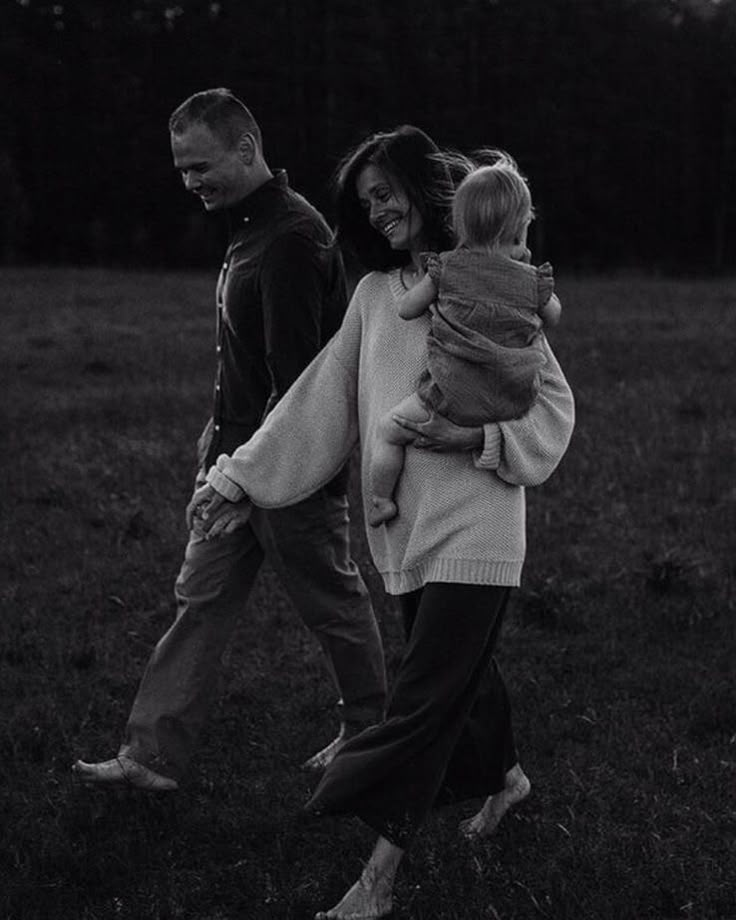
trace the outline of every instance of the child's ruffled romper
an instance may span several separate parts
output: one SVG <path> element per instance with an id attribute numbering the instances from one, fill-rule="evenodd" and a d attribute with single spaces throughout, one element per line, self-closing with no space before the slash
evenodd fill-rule
<path id="1" fill-rule="evenodd" d="M 432 307 L 432 324 L 428 339 L 428 368 L 419 381 L 418 394 L 428 407 L 459 425 L 473 426 L 520 417 L 528 411 L 539 390 L 539 372 L 545 361 L 540 338 L 541 320 L 538 311 L 550 298 L 555 288 L 550 266 L 538 268 L 502 255 L 459 249 L 446 253 L 425 255 L 427 270 L 438 289 L 437 303 Z"/>

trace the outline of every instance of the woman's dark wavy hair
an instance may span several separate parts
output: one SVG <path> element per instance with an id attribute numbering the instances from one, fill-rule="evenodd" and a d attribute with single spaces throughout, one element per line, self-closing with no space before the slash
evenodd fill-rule
<path id="1" fill-rule="evenodd" d="M 338 241 L 352 251 L 366 270 L 385 270 L 407 264 L 410 260 L 409 252 L 393 250 L 387 239 L 371 226 L 358 198 L 356 186 L 359 174 L 368 164 L 378 167 L 402 188 L 423 219 L 426 247 L 432 251 L 444 251 L 453 248 L 450 208 L 453 186 L 448 167 L 438 158 L 439 148 L 422 129 L 403 124 L 391 132 L 374 134 L 346 155 L 336 171 L 334 182 Z"/>

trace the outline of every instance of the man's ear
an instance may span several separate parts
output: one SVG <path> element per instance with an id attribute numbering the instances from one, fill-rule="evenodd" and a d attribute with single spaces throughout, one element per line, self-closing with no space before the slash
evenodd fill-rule
<path id="1" fill-rule="evenodd" d="M 238 152 L 241 158 L 246 165 L 250 166 L 253 164 L 256 154 L 256 144 L 255 139 L 251 133 L 244 133 L 241 137 L 238 143 Z"/>

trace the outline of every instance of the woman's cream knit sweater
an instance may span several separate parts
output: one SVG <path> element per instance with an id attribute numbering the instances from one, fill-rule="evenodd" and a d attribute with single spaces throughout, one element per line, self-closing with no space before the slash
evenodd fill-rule
<path id="1" fill-rule="evenodd" d="M 519 583 L 525 552 L 525 486 L 538 485 L 549 477 L 566 451 L 575 421 L 572 393 L 546 341 L 546 364 L 542 369 L 542 389 L 532 409 L 522 419 L 486 425 L 483 452 L 438 453 L 409 447 L 396 494 L 399 516 L 367 534 L 373 559 L 389 593 L 402 594 L 431 581 L 514 586 Z M 208 482 L 225 498 L 237 502 L 246 494 L 254 504 L 268 509 L 297 503 L 333 478 L 360 441 L 363 494 L 368 495 L 367 480 L 374 429 L 380 417 L 414 391 L 427 359 L 428 314 L 408 322 L 397 315 L 396 300 L 403 290 L 397 270 L 388 273 L 374 272 L 360 280 L 340 330 L 298 378 L 253 437 L 230 457 L 222 455 L 208 474 Z"/>

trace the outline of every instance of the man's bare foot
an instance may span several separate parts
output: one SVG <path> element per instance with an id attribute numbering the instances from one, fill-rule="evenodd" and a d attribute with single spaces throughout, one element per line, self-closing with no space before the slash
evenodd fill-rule
<path id="1" fill-rule="evenodd" d="M 325 747 L 319 751 L 302 764 L 302 769 L 306 771 L 315 772 L 323 771 L 328 766 L 345 743 L 355 732 L 349 731 L 344 721 L 341 725 L 338 735 Z"/>
<path id="2" fill-rule="evenodd" d="M 126 785 L 150 791 L 172 791 L 178 788 L 177 781 L 157 773 L 126 756 L 119 756 L 110 760 L 96 763 L 87 763 L 78 759 L 74 764 L 72 770 L 79 779 L 86 784 L 108 786 L 117 786 Z"/>
<path id="3" fill-rule="evenodd" d="M 351 887 L 338 904 L 326 912 L 320 911 L 315 914 L 315 920 L 377 920 L 388 917 L 392 911 L 392 882 L 370 874 L 366 877 L 366 870 L 355 884 Z"/>
<path id="4" fill-rule="evenodd" d="M 507 811 L 527 797 L 531 788 L 530 781 L 517 763 L 506 775 L 505 782 L 505 788 L 500 792 L 487 798 L 480 811 L 473 816 L 461 822 L 460 827 L 461 834 L 470 840 L 476 840 L 490 835 L 494 833 Z"/>
<path id="5" fill-rule="evenodd" d="M 398 512 L 398 508 L 395 502 L 390 499 L 385 498 L 373 497 L 368 513 L 368 522 L 371 527 L 377 527 L 397 516 Z"/>

